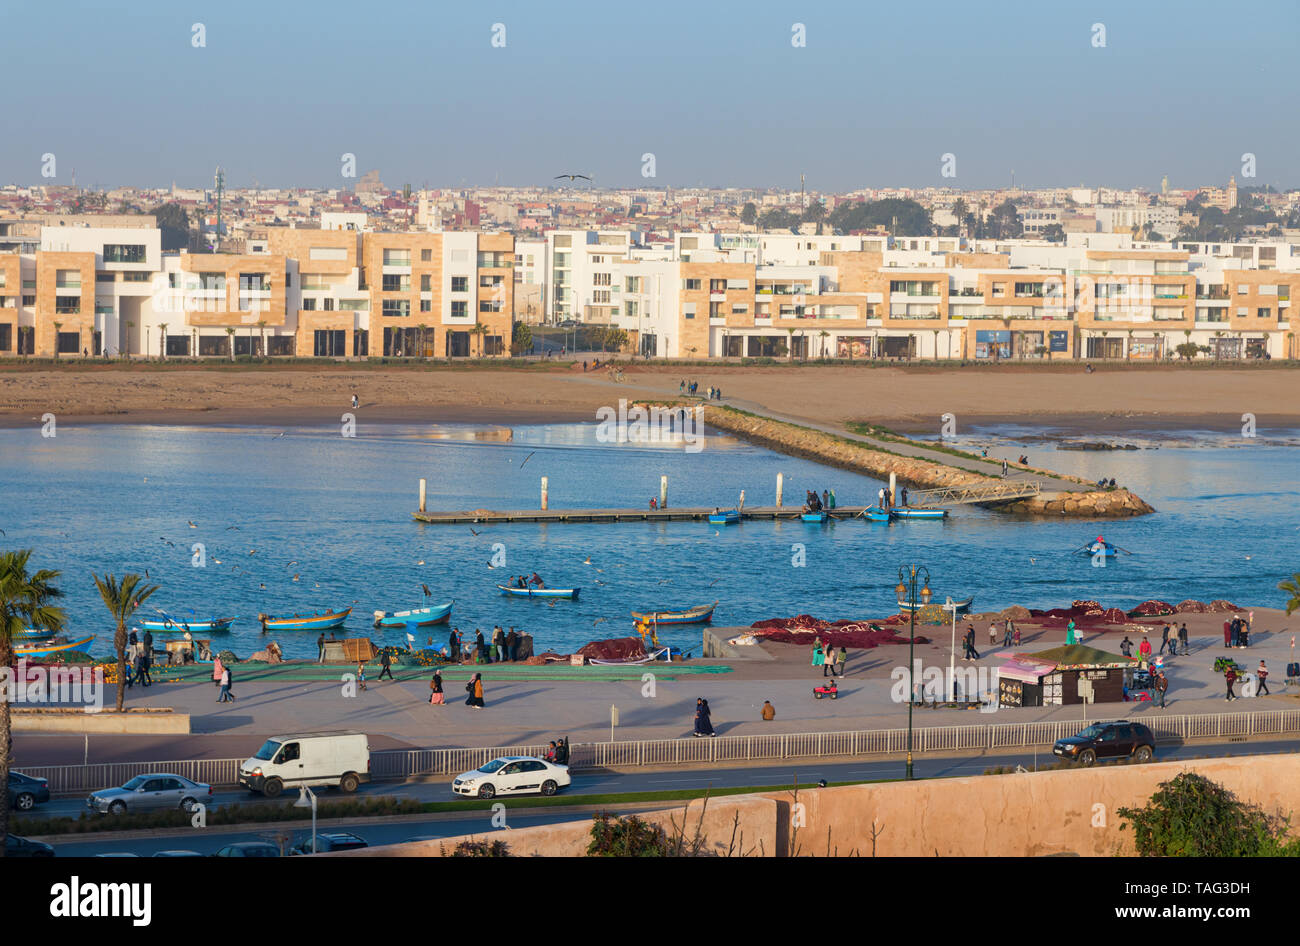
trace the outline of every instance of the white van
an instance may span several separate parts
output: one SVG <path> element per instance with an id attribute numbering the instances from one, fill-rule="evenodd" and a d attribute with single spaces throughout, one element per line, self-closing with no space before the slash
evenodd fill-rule
<path id="1" fill-rule="evenodd" d="M 368 739 L 365 734 L 353 732 L 316 732 L 275 736 L 267 740 L 257 752 L 240 766 L 238 783 L 271 799 L 278 796 L 284 788 L 334 786 L 347 793 L 354 792 L 360 783 L 370 781 L 370 761 Z"/>

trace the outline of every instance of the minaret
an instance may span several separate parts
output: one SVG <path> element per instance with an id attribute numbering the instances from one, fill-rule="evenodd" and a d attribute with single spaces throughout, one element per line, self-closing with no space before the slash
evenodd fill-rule
<path id="1" fill-rule="evenodd" d="M 1167 196 L 1168 192 L 1169 183 L 1167 175 L 1163 175 L 1161 183 L 1161 191 L 1162 195 Z"/>
<path id="2" fill-rule="evenodd" d="M 1232 210 L 1237 206 L 1238 198 L 1237 186 L 1235 180 L 1235 175 L 1230 178 L 1227 190 L 1227 209 Z"/>

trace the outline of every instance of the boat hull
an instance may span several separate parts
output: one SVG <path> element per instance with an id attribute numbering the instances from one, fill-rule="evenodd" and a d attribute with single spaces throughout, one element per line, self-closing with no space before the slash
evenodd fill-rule
<path id="1" fill-rule="evenodd" d="M 909 508 L 900 508 L 892 511 L 892 515 L 896 518 L 905 519 L 938 520 L 943 519 L 948 515 L 947 510 L 941 509 Z"/>
<path id="2" fill-rule="evenodd" d="M 973 597 L 955 602 L 957 613 L 964 613 L 969 612 L 973 602 Z M 907 613 L 912 612 L 913 608 L 909 601 L 899 604 L 899 613 Z M 932 606 L 942 606 L 942 603 L 933 598 L 930 604 Z M 918 611 L 922 608 L 927 606 L 918 603 L 916 607 Z"/>
<path id="3" fill-rule="evenodd" d="M 878 507 L 869 507 L 862 513 L 863 517 L 870 521 L 877 522 L 889 522 L 891 518 L 890 513 Z"/>
<path id="4" fill-rule="evenodd" d="M 581 588 L 562 589 L 558 588 L 529 589 L 514 588 L 497 584 L 497 586 L 503 595 L 530 598 L 554 598 L 577 599 Z"/>
<path id="5" fill-rule="evenodd" d="M 714 514 L 708 515 L 708 523 L 717 525 L 725 525 L 736 524 L 740 522 L 740 514 L 738 510 L 729 510 Z"/>
<path id="6" fill-rule="evenodd" d="M 424 627 L 448 622 L 454 604 L 450 602 L 443 605 L 398 612 L 387 612 L 376 619 L 376 627 L 382 627 L 403 628 L 411 626 Z"/>
<path id="7" fill-rule="evenodd" d="M 640 622 L 660 625 L 703 623 L 710 622 L 717 605 L 715 601 L 712 605 L 681 611 L 664 611 L 647 613 L 637 612 L 632 612 L 632 616 Z"/>
<path id="8" fill-rule="evenodd" d="M 141 621 L 139 625 L 141 629 L 148 630 L 153 633 L 183 633 L 187 631 L 194 633 L 206 632 L 208 633 L 228 631 L 233 624 L 235 618 L 215 619 L 190 621 L 174 620 L 167 621 L 151 620 Z"/>
<path id="9" fill-rule="evenodd" d="M 828 517 L 826 513 L 804 513 L 800 515 L 802 521 L 812 523 L 822 523 L 826 521 Z"/>
<path id="10" fill-rule="evenodd" d="M 61 653 L 75 652 L 87 652 L 91 643 L 95 640 L 96 636 L 92 634 L 79 639 L 62 643 L 56 643 L 29 645 L 19 645 L 14 648 L 15 656 L 19 658 L 34 658 L 55 656 Z"/>
<path id="11" fill-rule="evenodd" d="M 353 608 L 349 608 L 341 612 L 303 617 L 274 618 L 270 617 L 265 619 L 264 624 L 268 631 L 275 630 L 281 631 L 296 630 L 327 630 L 341 627 Z"/>

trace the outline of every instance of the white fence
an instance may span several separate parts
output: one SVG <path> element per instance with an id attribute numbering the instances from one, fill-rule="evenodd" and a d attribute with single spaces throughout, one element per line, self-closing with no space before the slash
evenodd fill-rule
<path id="1" fill-rule="evenodd" d="M 775 761 L 797 759 L 849 757 L 904 753 L 907 748 L 907 729 L 814 733 L 772 734 L 701 739 L 691 738 L 576 744 L 571 747 L 571 767 L 575 769 Z M 46 778 L 55 794 L 80 793 L 120 785 L 134 776 L 150 772 L 169 772 L 221 788 L 235 786 L 240 759 L 107 763 L 86 765 L 19 767 L 30 776 Z M 1050 746 L 1058 739 L 1076 734 L 1084 724 L 1078 721 L 1048 721 L 1040 722 L 914 728 L 913 752 L 1006 750 Z M 1189 715 L 1149 716 L 1137 720 L 1150 728 L 1159 743 L 1196 738 L 1232 738 L 1300 733 L 1300 709 L 1271 711 Z M 455 775 L 475 768 L 500 755 L 541 755 L 547 750 L 542 744 L 501 747 L 388 750 L 372 752 L 372 777 L 378 780 L 399 780 L 413 777 Z"/>

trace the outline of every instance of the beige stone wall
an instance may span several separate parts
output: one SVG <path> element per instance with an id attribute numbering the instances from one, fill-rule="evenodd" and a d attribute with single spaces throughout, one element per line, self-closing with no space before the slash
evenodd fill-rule
<path id="1" fill-rule="evenodd" d="M 93 351 L 96 279 L 95 254 L 90 252 L 64 252 L 50 251 L 37 254 L 36 279 L 35 342 L 36 354 L 48 358 L 55 354 L 57 334 L 75 332 L 80 336 L 76 355 L 68 354 L 63 357 L 82 357 L 82 351 Z M 80 288 L 59 290 L 56 286 L 59 270 L 71 270 L 77 272 Z M 80 311 L 76 313 L 60 313 L 55 310 L 57 296 L 78 297 Z"/>

